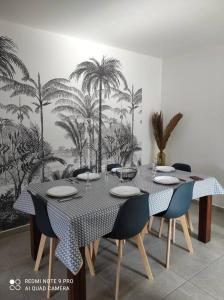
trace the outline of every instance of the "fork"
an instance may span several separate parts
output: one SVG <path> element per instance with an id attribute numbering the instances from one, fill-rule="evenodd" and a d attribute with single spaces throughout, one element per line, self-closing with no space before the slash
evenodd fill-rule
<path id="1" fill-rule="evenodd" d="M 59 200 L 58 202 L 61 203 L 69 201 L 76 199 L 79 199 L 83 197 L 83 195 L 78 195 L 76 196 L 64 199 Z"/>
<path id="2" fill-rule="evenodd" d="M 74 183 L 80 184 L 78 183 L 80 183 L 77 179 L 73 178 L 75 179 L 69 178 L 68 179 L 64 179 L 67 181 L 73 184 Z"/>

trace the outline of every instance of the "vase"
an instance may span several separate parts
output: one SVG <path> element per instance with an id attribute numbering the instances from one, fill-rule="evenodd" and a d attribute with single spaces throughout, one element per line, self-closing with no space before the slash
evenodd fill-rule
<path id="1" fill-rule="evenodd" d="M 167 164 L 166 163 L 166 156 L 164 152 L 163 151 L 159 151 L 161 152 L 158 152 L 157 157 L 157 165 L 159 166 Z"/>

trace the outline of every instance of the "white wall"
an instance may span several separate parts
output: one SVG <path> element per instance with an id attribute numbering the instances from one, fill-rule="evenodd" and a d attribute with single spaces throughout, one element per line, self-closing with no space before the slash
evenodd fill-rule
<path id="1" fill-rule="evenodd" d="M 0 35 L 6 35 L 13 39 L 19 48 L 18 53 L 30 71 L 32 77 L 36 77 L 38 72 L 40 72 L 42 80 L 46 81 L 53 78 L 62 77 L 67 78 L 75 68 L 77 64 L 92 57 L 94 57 L 100 60 L 103 55 L 115 57 L 121 61 L 122 65 L 122 70 L 129 84 L 134 84 L 135 89 L 143 88 L 143 113 L 141 116 L 136 113 L 136 119 L 135 133 L 142 144 L 142 159 L 143 163 L 147 163 L 152 155 L 152 145 L 151 134 L 149 124 L 149 117 L 152 111 L 160 109 L 161 103 L 161 61 L 160 59 L 128 51 L 110 47 L 100 44 L 48 32 L 6 22 L 0 21 Z M 51 104 L 46 110 L 45 126 L 47 126 L 47 130 L 45 130 L 46 139 L 55 147 L 61 145 L 70 146 L 68 139 L 65 139 L 63 130 L 54 126 L 54 124 L 57 118 L 55 114 L 50 113 L 53 108 Z M 0 92 L 0 102 L 5 104 L 12 100 L 7 93 Z M 39 116 L 32 113 L 32 121 L 39 122 Z M 140 123 L 140 117 L 142 120 L 142 126 Z"/>
<path id="2" fill-rule="evenodd" d="M 193 171 L 203 174 L 214 176 L 224 185 L 224 86 L 224 45 L 205 49 L 201 49 L 195 52 L 190 53 L 166 59 L 163 62 L 162 87 L 162 109 L 167 119 L 177 112 L 181 112 L 185 115 L 168 143 L 167 151 L 169 162 L 186 162 L 192 165 Z M 214 203 L 224 207 L 223 197 L 215 197 Z"/>

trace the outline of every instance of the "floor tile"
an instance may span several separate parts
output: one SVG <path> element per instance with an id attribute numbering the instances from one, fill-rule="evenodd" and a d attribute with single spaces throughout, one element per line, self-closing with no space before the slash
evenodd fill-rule
<path id="1" fill-rule="evenodd" d="M 166 297 L 163 299 L 168 300 L 193 300 L 191 299 L 199 300 L 213 300 L 216 299 L 212 297 L 205 292 L 200 289 L 192 284 L 188 282 L 186 282 Z"/>
<path id="2" fill-rule="evenodd" d="M 193 284 L 205 291 L 209 294 L 217 299 L 222 300 L 224 299 L 224 258 L 219 259 L 210 265 L 190 280 Z"/>

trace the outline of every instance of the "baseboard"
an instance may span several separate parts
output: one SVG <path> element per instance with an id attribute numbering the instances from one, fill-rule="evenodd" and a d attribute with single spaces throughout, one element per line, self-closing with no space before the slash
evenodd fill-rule
<path id="1" fill-rule="evenodd" d="M 24 232 L 29 230 L 29 224 L 26 224 L 21 226 L 13 228 L 12 228 L 8 230 L 5 230 L 0 232 L 0 239 L 3 238 L 8 237 L 17 233 Z"/>

